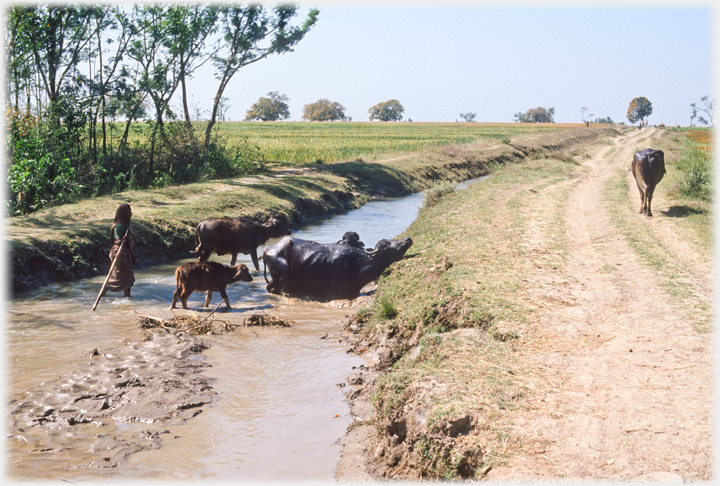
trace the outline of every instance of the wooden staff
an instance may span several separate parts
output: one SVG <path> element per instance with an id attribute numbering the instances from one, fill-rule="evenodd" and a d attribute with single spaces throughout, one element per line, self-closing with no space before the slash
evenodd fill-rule
<path id="1" fill-rule="evenodd" d="M 129 232 L 129 228 L 122 240 L 118 251 L 111 264 L 109 272 L 105 280 L 98 296 L 92 308 L 94 312 L 108 284 L 110 276 L 116 265 L 117 260 L 120 255 L 126 240 L 125 239 Z"/>

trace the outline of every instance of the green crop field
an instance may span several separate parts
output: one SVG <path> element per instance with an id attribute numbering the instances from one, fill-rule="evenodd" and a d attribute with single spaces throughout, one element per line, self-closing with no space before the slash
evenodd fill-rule
<path id="1" fill-rule="evenodd" d="M 382 123 L 360 122 L 325 123 L 303 122 L 225 122 L 219 124 L 218 132 L 221 137 L 226 137 L 230 142 L 239 141 L 244 137 L 257 146 L 267 162 L 300 165 L 320 161 L 327 163 L 388 154 L 415 151 L 426 147 L 479 142 L 490 137 L 499 140 L 508 139 L 519 134 L 531 132 L 544 132 L 567 128 L 566 124 L 520 124 L 516 123 L 500 124 L 468 123 Z"/>

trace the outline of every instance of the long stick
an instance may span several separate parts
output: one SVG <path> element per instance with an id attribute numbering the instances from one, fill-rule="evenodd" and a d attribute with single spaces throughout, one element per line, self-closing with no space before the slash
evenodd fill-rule
<path id="1" fill-rule="evenodd" d="M 128 229 L 123 239 L 116 255 L 111 264 L 109 272 L 105 280 L 98 296 L 92 308 L 94 312 L 108 284 L 110 276 L 116 265 L 117 260 L 120 255 L 125 242 L 125 237 L 129 234 L 129 229 Z"/>

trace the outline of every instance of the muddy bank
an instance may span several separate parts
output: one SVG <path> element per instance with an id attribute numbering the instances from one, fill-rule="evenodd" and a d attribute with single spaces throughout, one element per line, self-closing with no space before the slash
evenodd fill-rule
<path id="1" fill-rule="evenodd" d="M 57 472 L 51 467 L 44 468 L 41 474 L 54 478 L 59 474 L 66 477 L 72 469 L 82 469 L 78 474 L 92 474 L 93 469 L 115 468 L 123 464 L 129 455 L 144 450 L 159 448 L 163 440 L 172 440 L 164 426 L 181 424 L 199 414 L 217 396 L 212 386 L 214 380 L 201 353 L 211 345 L 208 340 L 186 333 L 153 333 L 149 340 L 123 344 L 111 349 L 95 349 L 87 351 L 85 367 L 26 391 L 24 396 L 8 403 L 9 419 L 8 437 L 23 444 L 22 449 L 36 456 L 45 456 L 48 464 L 57 464 Z M 9 456 L 10 467 L 17 467 Z"/>
<path id="2" fill-rule="evenodd" d="M 374 197 L 401 196 L 427 188 L 438 182 L 450 180 L 460 181 L 485 175 L 494 167 L 522 161 L 542 154 L 584 145 L 604 136 L 615 136 L 619 133 L 611 127 L 571 128 L 538 134 L 524 134 L 503 143 L 493 140 L 475 144 L 434 148 L 384 159 L 351 161 L 297 170 L 272 172 L 259 177 L 216 181 L 144 191 L 132 191 L 50 208 L 31 215 L 6 219 L 6 236 L 10 253 L 8 262 L 12 267 L 11 293 L 20 293 L 52 283 L 104 274 L 108 266 L 108 234 L 115 208 L 119 202 L 129 202 L 133 207 L 133 227 L 138 258 L 137 267 L 141 268 L 186 256 L 195 245 L 194 229 L 199 221 L 211 216 L 246 216 L 262 220 L 275 217 L 295 227 L 307 221 L 356 208 Z"/>

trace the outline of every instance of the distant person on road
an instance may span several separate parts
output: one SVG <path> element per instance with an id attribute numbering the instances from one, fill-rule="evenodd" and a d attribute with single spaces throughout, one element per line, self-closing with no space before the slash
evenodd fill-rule
<path id="1" fill-rule="evenodd" d="M 106 291 L 124 291 L 124 297 L 130 297 L 131 293 L 131 289 L 135 280 L 133 270 L 133 263 L 137 260 L 132 248 L 134 243 L 130 229 L 130 222 L 132 215 L 132 211 L 130 205 L 126 203 L 122 203 L 117 207 L 115 215 L 114 223 L 111 229 L 111 249 L 109 255 L 111 263 L 120 249 L 122 242 L 125 241 L 115 266 L 110 275 Z"/>

